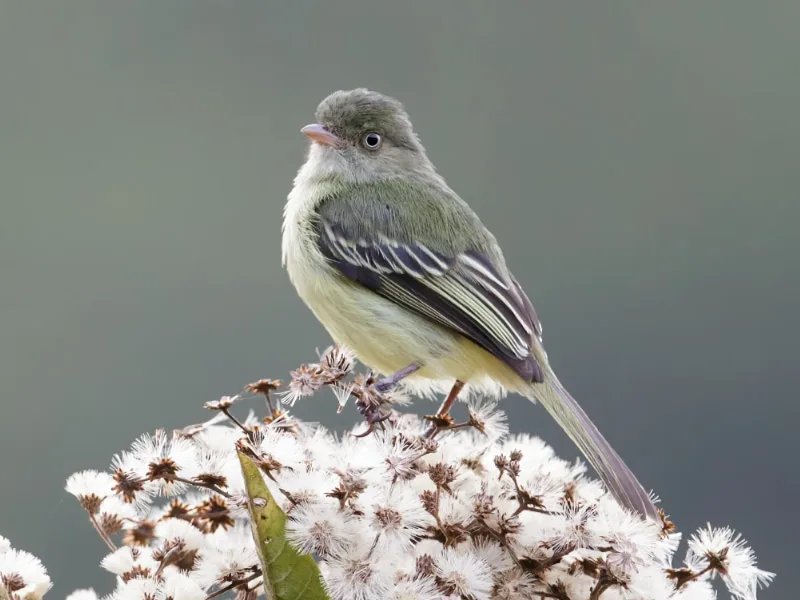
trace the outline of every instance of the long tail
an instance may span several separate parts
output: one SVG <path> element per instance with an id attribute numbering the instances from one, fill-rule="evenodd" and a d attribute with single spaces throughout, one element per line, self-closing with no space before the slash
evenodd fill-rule
<path id="1" fill-rule="evenodd" d="M 648 518 L 660 520 L 659 514 L 651 498 L 622 459 L 614 450 L 573 397 L 569 394 L 550 369 L 546 369 L 545 383 L 531 385 L 525 395 L 530 399 L 540 402 L 579 448 L 615 498 L 624 506 Z"/>

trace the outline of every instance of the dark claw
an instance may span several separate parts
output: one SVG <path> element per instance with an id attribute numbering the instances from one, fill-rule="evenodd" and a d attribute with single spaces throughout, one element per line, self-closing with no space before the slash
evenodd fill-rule
<path id="1" fill-rule="evenodd" d="M 368 427 L 365 431 L 359 434 L 352 434 L 357 438 L 362 438 L 367 436 L 375 430 L 375 426 L 382 423 L 387 420 L 392 416 L 392 411 L 381 412 L 375 407 L 359 406 L 359 411 L 364 417 Z"/>
<path id="2" fill-rule="evenodd" d="M 371 434 L 374 430 L 374 424 L 370 423 L 368 427 L 363 433 L 358 434 L 354 434 L 352 435 L 356 438 L 362 438 L 367 436 Z"/>
<path id="3" fill-rule="evenodd" d="M 387 420 L 392 416 L 392 412 L 387 412 L 386 414 L 377 416 L 371 416 L 367 418 L 367 419 L 370 424 L 374 424 L 381 423 Z"/>

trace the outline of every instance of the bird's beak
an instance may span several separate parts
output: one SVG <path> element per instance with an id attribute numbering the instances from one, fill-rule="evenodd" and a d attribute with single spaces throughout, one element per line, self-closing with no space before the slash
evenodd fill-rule
<path id="1" fill-rule="evenodd" d="M 341 139 L 330 132 L 321 124 L 309 124 L 301 129 L 301 132 L 313 141 L 317 143 L 337 148 L 341 146 Z"/>

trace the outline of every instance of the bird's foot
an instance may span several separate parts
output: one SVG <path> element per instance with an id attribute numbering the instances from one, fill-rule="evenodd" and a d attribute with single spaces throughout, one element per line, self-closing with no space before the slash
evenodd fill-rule
<path id="1" fill-rule="evenodd" d="M 369 376 L 357 392 L 352 392 L 357 396 L 356 406 L 368 425 L 367 429 L 362 433 L 355 435 L 355 437 L 364 437 L 372 433 L 375 429 L 392 416 L 390 399 L 385 396 L 399 381 L 418 370 L 420 366 L 412 364 L 387 377 L 376 381 L 373 375 Z"/>
<path id="2" fill-rule="evenodd" d="M 361 438 L 368 436 L 375 430 L 375 426 L 389 419 L 392 415 L 391 411 L 381 414 L 377 412 L 372 414 L 365 415 L 365 420 L 368 425 L 367 429 L 363 432 L 359 434 L 353 434 L 354 437 Z"/>
<path id="3" fill-rule="evenodd" d="M 431 424 L 425 434 L 425 438 L 433 438 L 439 431 L 448 429 L 454 425 L 455 421 L 453 417 L 448 413 L 439 413 L 431 415 L 425 415 L 423 418 Z"/>
<path id="4" fill-rule="evenodd" d="M 408 376 L 419 370 L 420 366 L 412 364 L 396 372 L 373 383 L 372 386 L 379 394 L 383 394 L 387 392 L 403 379 Z"/>
<path id="5" fill-rule="evenodd" d="M 391 379 L 391 377 L 387 377 L 377 381 L 372 384 L 373 389 L 380 394 L 385 394 L 394 387 L 397 383 L 397 381 Z"/>

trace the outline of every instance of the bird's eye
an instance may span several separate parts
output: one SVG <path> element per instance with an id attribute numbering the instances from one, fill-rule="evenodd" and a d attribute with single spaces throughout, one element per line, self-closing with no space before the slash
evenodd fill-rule
<path id="1" fill-rule="evenodd" d="M 370 150 L 375 150 L 379 148 L 382 142 L 382 138 L 379 133 L 371 132 L 364 135 L 363 139 L 363 143 L 364 147 Z"/>

